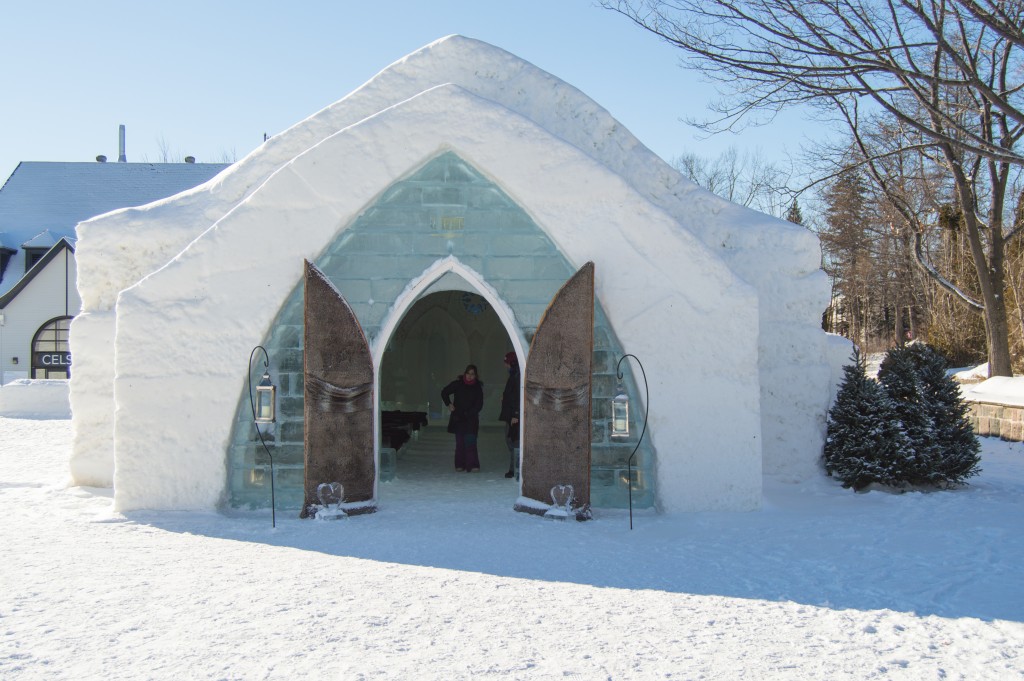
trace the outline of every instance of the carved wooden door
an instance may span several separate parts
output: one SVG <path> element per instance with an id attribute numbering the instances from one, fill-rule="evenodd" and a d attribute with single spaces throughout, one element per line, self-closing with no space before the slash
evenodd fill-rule
<path id="1" fill-rule="evenodd" d="M 353 311 L 340 293 L 318 268 L 306 260 L 305 267 L 304 332 L 304 502 L 302 516 L 307 517 L 310 505 L 319 503 L 316 490 L 321 483 L 341 482 L 348 514 L 375 511 L 374 486 L 376 476 L 373 433 L 374 377 L 372 356 L 364 333 Z"/>
<path id="2" fill-rule="evenodd" d="M 532 340 L 524 373 L 522 496 L 551 505 L 551 488 L 557 485 L 572 484 L 575 497 L 574 507 L 590 503 L 591 427 L 591 394 L 594 300 L 594 263 L 588 262 L 564 285 L 549 304 Z M 536 510 L 522 505 L 516 510 L 531 511 Z"/>

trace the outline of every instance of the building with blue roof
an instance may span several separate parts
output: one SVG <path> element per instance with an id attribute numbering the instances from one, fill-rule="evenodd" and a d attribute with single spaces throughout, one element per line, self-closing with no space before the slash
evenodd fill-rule
<path id="1" fill-rule="evenodd" d="M 68 378 L 71 360 L 67 339 L 70 322 L 82 307 L 76 284 L 75 244 L 77 223 L 118 209 L 146 204 L 203 184 L 229 165 L 222 163 L 109 163 L 99 162 L 21 162 L 0 189 L 0 385 L 19 378 Z"/>

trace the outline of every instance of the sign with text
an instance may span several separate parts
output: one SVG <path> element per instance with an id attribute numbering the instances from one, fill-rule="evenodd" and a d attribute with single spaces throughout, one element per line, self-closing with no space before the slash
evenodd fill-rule
<path id="1" fill-rule="evenodd" d="M 35 352 L 33 359 L 33 366 L 37 367 L 58 369 L 61 368 L 66 368 L 71 366 L 71 352 Z"/>

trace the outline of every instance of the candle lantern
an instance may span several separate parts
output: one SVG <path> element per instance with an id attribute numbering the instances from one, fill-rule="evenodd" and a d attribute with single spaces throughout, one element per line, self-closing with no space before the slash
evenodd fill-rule
<path id="1" fill-rule="evenodd" d="M 268 372 L 265 372 L 256 388 L 256 396 L 255 423 L 268 424 L 276 422 L 276 387 L 272 382 Z"/>
<path id="2" fill-rule="evenodd" d="M 612 424 L 611 437 L 618 439 L 624 439 L 629 437 L 629 398 L 621 382 L 617 386 L 615 397 L 614 395 L 611 405 L 612 409 Z"/>
<path id="3" fill-rule="evenodd" d="M 276 527 L 276 506 L 274 486 L 274 467 L 273 456 L 261 430 L 260 425 L 273 424 L 276 419 L 276 389 L 271 380 L 269 373 L 269 356 L 265 348 L 257 345 L 251 352 L 248 367 L 248 380 L 250 403 L 256 432 L 269 460 L 270 468 L 272 520 L 272 527 Z M 256 389 L 254 398 L 252 386 L 252 367 L 253 359 L 258 351 L 263 353 L 265 370 Z"/>

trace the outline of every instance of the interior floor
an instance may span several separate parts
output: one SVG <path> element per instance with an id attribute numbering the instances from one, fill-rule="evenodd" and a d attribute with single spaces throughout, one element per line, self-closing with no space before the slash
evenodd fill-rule
<path id="1" fill-rule="evenodd" d="M 509 457 L 504 440 L 504 424 L 481 425 L 478 442 L 481 469 L 476 472 L 457 472 L 454 467 L 454 435 L 447 433 L 445 424 L 422 427 L 415 436 L 401 447 L 398 453 L 395 479 L 379 483 L 378 492 L 382 502 L 401 500 L 410 497 L 428 497 L 438 500 L 451 497 L 464 501 L 468 498 L 478 498 L 482 502 L 500 501 L 510 505 L 519 496 L 519 484 L 517 480 L 504 478 L 509 466 Z"/>

